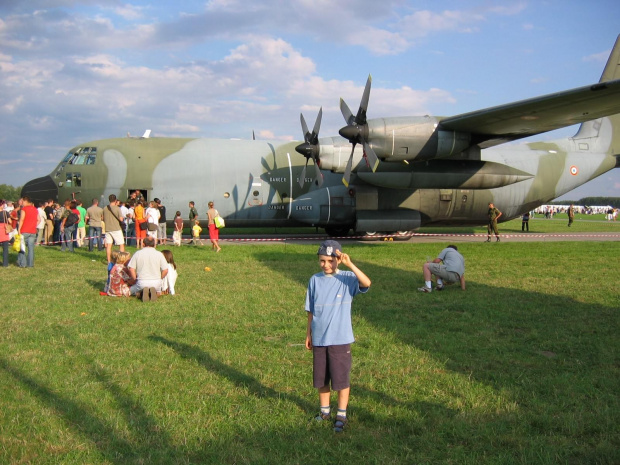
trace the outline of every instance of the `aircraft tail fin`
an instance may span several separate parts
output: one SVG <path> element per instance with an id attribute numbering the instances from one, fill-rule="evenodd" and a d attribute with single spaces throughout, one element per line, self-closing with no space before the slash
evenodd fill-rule
<path id="1" fill-rule="evenodd" d="M 616 40 L 615 44 L 610 55 L 603 73 L 599 82 L 606 82 L 620 78 L 620 34 Z"/>
<path id="2" fill-rule="evenodd" d="M 590 139 L 592 148 L 596 147 L 601 151 L 614 155 L 620 154 L 620 114 L 616 114 L 595 120 L 582 123 L 578 132 L 573 138 L 574 140 L 583 139 Z M 599 82 L 603 83 L 614 80 L 620 79 L 620 34 L 616 40 Z M 596 140 L 597 145 L 593 145 Z"/>

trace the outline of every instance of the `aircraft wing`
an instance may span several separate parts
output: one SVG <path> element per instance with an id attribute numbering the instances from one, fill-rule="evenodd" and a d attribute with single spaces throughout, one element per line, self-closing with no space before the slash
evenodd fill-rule
<path id="1" fill-rule="evenodd" d="M 441 129 L 470 133 L 475 144 L 485 148 L 534 135 L 610 115 L 620 113 L 620 78 L 619 79 L 551 94 L 445 118 L 440 123 Z"/>

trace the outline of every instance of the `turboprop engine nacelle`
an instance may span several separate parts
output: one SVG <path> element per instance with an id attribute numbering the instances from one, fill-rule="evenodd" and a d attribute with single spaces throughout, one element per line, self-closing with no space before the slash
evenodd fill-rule
<path id="1" fill-rule="evenodd" d="M 368 120 L 367 127 L 367 139 L 379 158 L 385 161 L 423 161 L 433 159 L 447 158 L 457 154 L 469 148 L 471 144 L 471 134 L 445 130 L 441 129 L 440 119 L 428 116 L 416 117 L 384 118 Z"/>

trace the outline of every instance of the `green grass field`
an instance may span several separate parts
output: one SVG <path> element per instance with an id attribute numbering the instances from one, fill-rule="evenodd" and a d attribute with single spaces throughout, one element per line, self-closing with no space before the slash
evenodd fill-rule
<path id="1" fill-rule="evenodd" d="M 416 290 L 422 283 L 422 263 L 446 245 L 385 242 L 348 245 L 344 248 L 374 283 L 368 294 L 357 296 L 353 308 L 355 337 L 349 429 L 339 436 L 328 426 L 310 421 L 318 409 L 318 398 L 311 384 L 311 354 L 304 349 L 306 318 L 303 308 L 307 280 L 318 268 L 315 243 L 296 245 L 288 243 L 232 245 L 222 242 L 223 251 L 215 255 L 208 246 L 173 249 L 179 270 L 178 293 L 147 304 L 134 299 L 99 297 L 107 273 L 103 253 L 61 254 L 57 248 L 37 248 L 35 269 L 1 268 L 2 292 L 0 354 L 0 463 L 67 464 L 319 464 L 324 463 L 401 464 L 620 464 L 620 409 L 619 268 L 620 242 L 484 243 L 478 240 L 458 245 L 467 262 L 467 292 L 452 286 L 442 293 L 422 294 Z"/>

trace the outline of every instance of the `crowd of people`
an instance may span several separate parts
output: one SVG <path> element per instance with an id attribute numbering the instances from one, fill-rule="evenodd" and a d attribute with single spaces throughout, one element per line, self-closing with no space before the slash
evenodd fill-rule
<path id="1" fill-rule="evenodd" d="M 81 199 L 66 200 L 62 206 L 51 199 L 35 207 L 31 199 L 25 196 L 14 202 L 0 200 L 0 243 L 3 255 L 2 266 L 9 267 L 9 246 L 18 242 L 17 267 L 34 267 L 35 247 L 41 245 L 60 245 L 60 252 L 72 252 L 87 245 L 90 252 L 96 247 L 99 252 L 105 248 L 108 267 L 108 279 L 102 294 L 115 297 L 137 296 L 144 301 L 156 300 L 158 296 L 166 294 L 174 295 L 177 273 L 173 255 L 170 250 L 157 251 L 156 246 L 167 244 L 166 209 L 158 198 L 147 203 L 139 191 L 134 191 L 124 203 L 111 194 L 108 205 L 101 207 L 98 199 L 94 199 L 88 209 L 84 208 Z M 219 216 L 213 202 L 209 202 L 209 210 L 205 213 L 212 249 L 219 253 L 219 230 L 216 222 Z M 194 243 L 202 245 L 199 234 L 202 230 L 193 200 L 190 205 L 189 217 Z M 181 212 L 177 210 L 173 223 L 172 244 L 181 247 L 183 227 Z M 135 245 L 138 250 L 132 255 L 124 250 L 126 245 Z"/>

